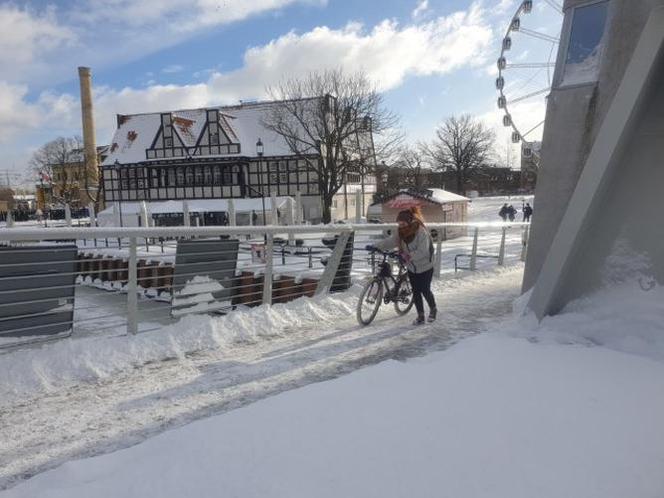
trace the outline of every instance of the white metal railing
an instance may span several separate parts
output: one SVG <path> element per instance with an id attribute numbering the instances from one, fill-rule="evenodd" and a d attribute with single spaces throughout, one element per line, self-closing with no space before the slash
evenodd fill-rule
<path id="1" fill-rule="evenodd" d="M 59 314 L 65 305 L 74 307 L 72 318 L 65 323 L 85 334 L 97 333 L 101 330 L 122 328 L 130 334 L 171 323 L 184 314 L 224 311 L 239 307 L 282 302 L 304 295 L 309 296 L 342 286 L 336 270 L 340 267 L 352 268 L 355 277 L 370 273 L 372 269 L 361 252 L 366 245 L 389 230 L 397 230 L 397 224 L 367 224 L 268 226 L 139 227 L 96 227 L 12 228 L 0 229 L 0 244 L 15 257 L 35 247 L 75 245 L 76 260 L 68 271 L 58 270 L 57 276 L 71 278 L 68 284 L 40 287 L 38 291 L 51 292 L 69 290 L 74 299 L 57 307 Z M 528 223 L 429 223 L 426 227 L 443 235 L 449 229 L 473 230 L 471 235 L 443 241 L 441 236 L 435 245 L 435 276 L 440 277 L 444 262 L 462 254 L 469 258 L 468 270 L 477 270 L 480 258 L 492 258 L 502 266 L 508 256 L 516 261 L 525 259 L 528 236 Z M 19 315 L 1 312 L 16 306 L 27 306 L 53 302 L 53 297 L 17 299 L 22 293 L 28 296 L 42 275 L 38 270 L 54 265 L 54 261 L 45 260 L 28 263 L 0 261 L 0 347 L 45 339 L 29 323 L 13 328 L 7 325 L 17 318 L 36 317 L 51 311 L 41 310 Z M 223 265 L 235 258 L 234 275 L 221 284 L 201 279 L 200 263 L 176 261 L 177 239 L 208 241 L 220 239 L 238 241 L 237 249 L 196 253 L 209 256 L 205 263 Z M 344 254 L 345 242 L 352 232 L 354 237 L 355 256 Z M 21 265 L 32 268 L 33 274 L 21 274 Z M 23 340 L 9 341 L 8 336 L 24 336 Z M 175 286 L 175 276 L 186 283 L 182 286 Z M 6 302 L 1 299 L 3 294 L 13 298 Z M 335 234 L 340 240 L 333 250 Z M 114 292 L 104 294 L 93 287 Z M 11 290 L 2 286 L 11 281 Z"/>

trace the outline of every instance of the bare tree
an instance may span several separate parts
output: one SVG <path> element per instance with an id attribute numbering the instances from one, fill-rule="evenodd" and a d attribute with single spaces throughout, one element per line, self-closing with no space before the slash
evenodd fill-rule
<path id="1" fill-rule="evenodd" d="M 425 182 L 425 178 L 427 167 L 427 163 L 426 150 L 419 146 L 409 146 L 401 147 L 397 160 L 392 166 L 398 169 L 399 175 L 398 187 L 413 187 L 417 189 L 423 188 Z"/>
<path id="2" fill-rule="evenodd" d="M 493 153 L 495 138 L 493 131 L 481 122 L 466 114 L 459 117 L 454 116 L 447 118 L 443 124 L 437 128 L 434 140 L 426 146 L 427 153 L 434 168 L 443 171 L 452 171 L 456 179 L 456 189 L 458 193 L 465 194 L 465 188 L 466 182 L 477 169 L 489 163 Z"/>
<path id="3" fill-rule="evenodd" d="M 52 199 L 57 202 L 72 204 L 79 200 L 80 190 L 84 188 L 88 192 L 97 173 L 86 171 L 81 137 L 59 137 L 45 144 L 34 153 L 30 161 L 30 167 L 38 176 L 41 182 L 45 181 L 52 186 Z"/>
<path id="4" fill-rule="evenodd" d="M 303 78 L 286 80 L 275 87 L 268 88 L 269 95 L 279 102 L 270 107 L 263 119 L 263 125 L 283 138 L 292 152 L 305 158 L 318 177 L 318 185 L 323 204 L 322 220 L 326 223 L 331 222 L 331 209 L 333 198 L 346 181 L 347 174 L 356 174 L 362 178 L 376 166 L 376 148 L 374 137 L 388 137 L 397 127 L 398 117 L 384 108 L 382 97 L 363 73 L 347 74 L 338 69 L 321 72 L 313 72 Z M 381 147 L 388 149 L 390 144 L 381 143 Z"/>

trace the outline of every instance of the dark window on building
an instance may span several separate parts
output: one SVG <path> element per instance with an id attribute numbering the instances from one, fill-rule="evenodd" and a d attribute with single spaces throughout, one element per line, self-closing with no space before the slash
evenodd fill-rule
<path id="1" fill-rule="evenodd" d="M 195 185 L 203 185 L 203 168 L 202 166 L 198 166 L 194 168 L 195 181 Z"/>
<path id="2" fill-rule="evenodd" d="M 222 181 L 224 185 L 231 185 L 234 183 L 233 180 L 233 174 L 230 167 L 225 167 L 222 172 Z"/>
<path id="3" fill-rule="evenodd" d="M 574 9 L 572 23 L 567 50 L 563 80 L 563 84 L 567 85 L 587 83 L 596 81 L 599 73 L 600 58 L 602 53 L 603 43 L 608 6 L 608 1 L 604 1 L 585 6 L 581 6 Z"/>

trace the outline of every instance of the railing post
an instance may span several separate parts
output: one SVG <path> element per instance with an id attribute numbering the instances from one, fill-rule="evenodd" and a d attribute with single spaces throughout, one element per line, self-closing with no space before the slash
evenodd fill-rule
<path id="1" fill-rule="evenodd" d="M 345 249 L 353 232 L 345 231 L 340 233 L 335 244 L 332 254 L 328 260 L 323 273 L 319 280 L 316 288 L 315 295 L 321 295 L 329 292 L 334 282 L 335 277 L 341 263 Z"/>
<path id="2" fill-rule="evenodd" d="M 524 262 L 526 261 L 527 252 L 527 248 L 529 240 L 529 226 L 525 226 L 523 231 L 522 234 L 522 248 L 520 258 L 521 261 Z"/>
<path id="3" fill-rule="evenodd" d="M 263 298 L 262 300 L 263 304 L 272 304 L 272 289 L 273 267 L 273 234 L 270 233 L 266 235 L 265 254 L 266 261 L 263 285 Z"/>
<path id="4" fill-rule="evenodd" d="M 478 240 L 479 229 L 480 228 L 476 227 L 474 233 L 473 244 L 472 248 L 469 268 L 471 271 L 475 271 L 476 269 L 477 252 Z"/>
<path id="5" fill-rule="evenodd" d="M 439 238 L 436 245 L 435 264 L 434 273 L 435 279 L 439 279 L 441 275 L 442 261 L 442 240 Z"/>
<path id="6" fill-rule="evenodd" d="M 506 227 L 502 227 L 502 233 L 500 246 L 498 258 L 498 265 L 503 267 L 504 263 L 505 251 L 506 231 Z"/>
<path id="7" fill-rule="evenodd" d="M 132 335 L 137 333 L 138 329 L 138 310 L 137 287 L 137 242 L 136 237 L 130 237 L 129 242 L 128 282 L 127 289 L 127 333 Z"/>
<path id="8" fill-rule="evenodd" d="M 310 246 L 308 249 L 308 265 L 309 269 L 313 268 L 313 267 L 312 248 Z"/>

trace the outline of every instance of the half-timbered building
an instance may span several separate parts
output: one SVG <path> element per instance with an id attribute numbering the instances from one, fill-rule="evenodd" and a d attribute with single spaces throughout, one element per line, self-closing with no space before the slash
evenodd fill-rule
<path id="1" fill-rule="evenodd" d="M 176 200 L 268 198 L 273 194 L 279 197 L 301 195 L 304 219 L 313 222 L 320 221 L 322 211 L 317 172 L 309 163 L 321 159 L 315 154 L 299 155 L 292 152 L 283 138 L 262 125 L 264 115 L 275 102 L 256 102 L 229 106 L 154 113 L 117 116 L 117 128 L 107 157 L 102 166 L 106 203 Z M 347 174 L 346 183 L 336 196 L 332 212 L 333 219 L 347 218 L 348 205 L 354 205 L 356 191 L 361 188 L 365 194 L 367 207 L 375 190 L 375 177 Z"/>

